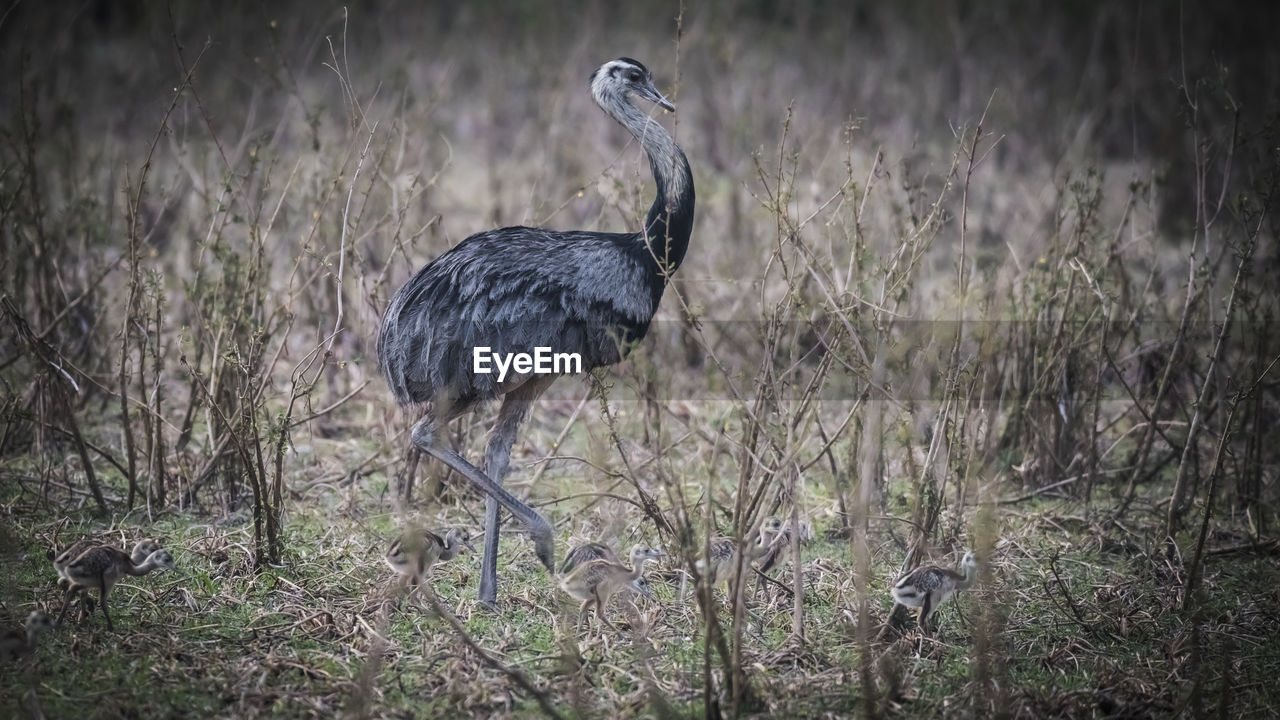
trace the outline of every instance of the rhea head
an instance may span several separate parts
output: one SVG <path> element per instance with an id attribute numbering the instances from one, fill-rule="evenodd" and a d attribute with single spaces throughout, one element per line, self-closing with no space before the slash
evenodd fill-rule
<path id="1" fill-rule="evenodd" d="M 590 84 L 592 93 L 600 104 L 605 105 L 607 99 L 620 99 L 630 93 L 654 103 L 671 112 L 675 112 L 675 106 L 655 88 L 651 72 L 639 61 L 626 57 L 622 57 L 604 64 L 591 75 Z"/>

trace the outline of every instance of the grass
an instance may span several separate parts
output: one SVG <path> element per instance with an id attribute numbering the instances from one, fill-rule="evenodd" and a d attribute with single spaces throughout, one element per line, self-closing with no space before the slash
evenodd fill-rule
<path id="1" fill-rule="evenodd" d="M 359 512 L 344 512 L 347 498 L 331 497 L 291 513 L 285 566 L 252 570 L 251 528 L 189 513 L 156 515 L 148 530 L 175 551 L 181 571 L 129 580 L 112 597 L 118 632 L 108 634 L 99 616 L 50 636 L 26 666 L 0 669 L 10 715 L 25 689 L 35 687 L 49 716 L 237 716 L 296 717 L 345 711 L 385 716 L 446 714 L 459 705 L 481 713 L 539 714 L 536 705 L 459 644 L 453 631 L 422 602 L 400 597 L 380 555 L 395 526 L 392 514 L 372 512 L 387 480 L 372 475 L 346 489 L 359 498 Z M 874 652 L 896 658 L 904 673 L 892 705 L 914 715 L 950 712 L 972 701 L 975 621 L 982 602 L 1001 607 L 1006 702 L 1014 714 L 1079 715 L 1125 711 L 1163 714 L 1184 705 L 1192 681 L 1214 689 L 1230 667 L 1233 709 L 1262 708 L 1270 701 L 1280 634 L 1280 597 L 1256 590 L 1275 587 L 1280 574 L 1270 558 L 1210 566 L 1198 620 L 1176 611 L 1177 589 L 1158 555 L 1137 547 L 1098 547 L 1105 536 L 1093 528 L 1062 530 L 1083 507 L 1055 500 L 1000 513 L 1001 543 L 993 557 L 994 581 L 943 607 L 938 635 L 920 639 L 913 629 Z M 431 586 L 479 645 L 534 676 L 559 705 L 590 717 L 616 706 L 626 714 L 647 715 L 667 706 L 680 714 L 699 714 L 703 653 L 699 615 L 673 582 L 653 578 L 656 599 L 641 604 L 644 631 L 575 635 L 576 609 L 538 568 L 524 540 L 503 539 L 502 612 L 496 615 L 474 602 L 480 558 L 468 554 L 435 568 Z M 765 712 L 807 715 L 856 711 L 861 702 L 853 628 L 857 604 L 849 544 L 820 535 L 804 552 L 808 644 L 802 657 L 788 656 L 790 618 L 788 597 L 770 588 L 751 604 L 743 658 Z M 2 581 L 16 603 L 5 607 L 14 618 L 34 604 L 56 608 L 57 594 L 44 551 L 55 528 L 65 538 L 102 527 L 92 519 L 66 525 L 66 517 L 30 507 L 30 492 L 6 497 L 19 547 L 11 548 Z M 885 533 L 872 533 L 880 542 L 869 583 L 872 617 L 878 624 L 889 617 L 888 586 L 901 557 Z M 1189 666 L 1194 627 L 1206 646 L 1199 668 Z M 371 696 L 366 674 L 374 657 L 379 662 Z"/>

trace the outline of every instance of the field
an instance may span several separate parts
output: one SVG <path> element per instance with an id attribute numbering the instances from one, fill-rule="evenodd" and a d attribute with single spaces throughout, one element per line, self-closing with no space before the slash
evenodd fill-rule
<path id="1" fill-rule="evenodd" d="M 87 536 L 127 548 L 149 536 L 171 553 L 178 570 L 124 578 L 110 595 L 111 619 L 76 614 L 0 663 L 0 717 L 1011 717 L 1268 717 L 1280 699 L 1280 444 L 1277 208 L 1280 188 L 1280 12 L 1268 5 L 941 3 L 655 3 L 249 4 L 87 2 L 63 7 L 13 2 L 0 13 L 0 403 L 0 624 L 16 631 L 31 612 L 64 610 L 51 553 Z M 398 408 L 376 366 L 378 329 L 391 295 L 422 266 L 476 231 L 512 225 L 611 232 L 639 230 L 655 187 L 642 147 L 592 103 L 587 76 L 620 55 L 642 60 L 677 111 L 652 113 L 688 154 L 698 198 L 691 243 L 643 342 L 620 364 L 559 380 L 535 405 L 515 444 L 506 486 L 554 523 L 557 558 L 584 540 L 659 547 L 668 555 L 648 571 L 650 594 L 585 616 L 538 561 L 520 522 L 508 517 L 500 537 L 497 606 L 478 603 L 479 552 L 441 562 L 409 593 L 382 558 L 404 528 L 466 529 L 481 548 L 485 498 L 456 471 L 413 452 L 408 431 L 422 409 Z M 713 535 L 749 539 L 770 515 L 801 541 L 779 544 L 775 566 L 713 587 L 696 569 Z M 921 628 L 889 592 L 915 566 L 956 567 L 967 550 L 978 558 L 974 580 Z M 498 409 L 492 402 L 447 427 L 452 445 L 479 465 Z"/>

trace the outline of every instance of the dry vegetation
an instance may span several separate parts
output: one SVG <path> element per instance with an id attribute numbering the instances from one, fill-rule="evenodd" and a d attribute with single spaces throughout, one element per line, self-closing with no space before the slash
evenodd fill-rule
<path id="1" fill-rule="evenodd" d="M 1120 3 L 1089 5 L 816 3 L 783 11 L 755 2 L 689 8 L 647 3 L 458 3 L 431 11 L 409 4 L 200 7 L 95 1 L 58 7 L 11 3 L 0 16 L 0 270 L 4 331 L 0 354 L 0 618 L 9 626 L 60 601 L 46 551 L 88 535 L 162 540 L 181 572 L 124 580 L 112 596 L 117 632 L 96 617 L 46 634 L 32 657 L 0 669 L 0 714 L 97 717 L 402 717 L 522 714 L 1063 717 L 1262 716 L 1280 699 L 1280 595 L 1277 294 L 1276 209 L 1280 138 L 1275 9 Z M 690 252 L 642 349 L 608 372 L 558 382 L 520 437 L 508 482 L 557 523 L 560 551 L 583 537 L 664 546 L 670 555 L 625 631 L 576 631 L 577 612 L 516 532 L 503 539 L 499 612 L 475 604 L 478 555 L 437 565 L 422 593 L 406 598 L 381 556 L 405 523 L 481 528 L 479 498 L 433 463 L 405 468 L 406 426 L 374 368 L 373 342 L 386 299 L 420 265 L 477 229 L 516 224 L 607 230 L 635 229 L 653 193 L 647 163 L 590 101 L 585 78 L 602 61 L 622 54 L 646 61 L 680 110 L 666 119 L 694 165 L 699 207 Z M 764 589 L 682 585 L 709 532 L 738 534 L 770 513 L 817 530 L 814 541 L 785 554 Z M 942 609 L 934 636 L 892 620 L 888 588 L 903 569 L 930 559 L 952 564 L 965 547 L 978 552 L 979 584 Z M 456 445 L 479 457 L 491 408 L 454 424 Z"/>

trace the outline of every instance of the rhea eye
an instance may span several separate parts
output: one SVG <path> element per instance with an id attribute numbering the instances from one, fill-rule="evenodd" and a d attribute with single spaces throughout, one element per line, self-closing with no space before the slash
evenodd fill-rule
<path id="1" fill-rule="evenodd" d="M 633 82 L 639 82 L 641 79 L 641 74 L 638 70 L 632 69 L 628 75 L 628 79 Z"/>

